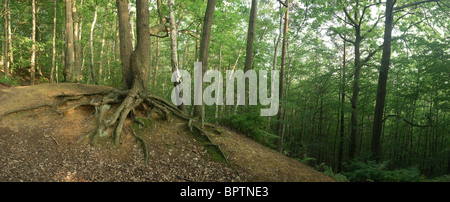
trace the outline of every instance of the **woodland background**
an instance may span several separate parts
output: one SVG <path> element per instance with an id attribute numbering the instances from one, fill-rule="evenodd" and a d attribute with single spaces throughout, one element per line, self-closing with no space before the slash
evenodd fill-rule
<path id="1" fill-rule="evenodd" d="M 208 67 L 222 71 L 235 69 L 281 70 L 282 102 L 278 117 L 259 117 L 259 109 L 268 106 L 207 106 L 205 119 L 209 122 L 221 124 L 246 134 L 262 144 L 343 180 L 358 181 L 391 181 L 450 180 L 450 71 L 449 24 L 450 2 L 442 0 L 404 0 L 400 1 L 356 0 L 348 1 L 324 0 L 282 0 L 227 0 L 217 2 L 212 25 Z M 54 0 L 1 0 L 1 61 L 0 82 L 11 85 L 28 85 L 63 82 L 66 53 L 66 2 Z M 122 78 L 116 1 L 72 0 L 73 8 L 72 13 L 74 41 L 74 66 L 79 75 L 72 82 L 121 87 Z M 173 86 L 171 79 L 173 69 L 169 23 L 169 9 L 165 0 L 150 0 L 151 51 L 147 54 L 151 61 L 149 88 L 153 94 L 169 99 Z M 204 16 L 208 1 L 201 0 L 177 1 L 174 7 L 174 16 L 176 20 L 178 67 L 193 73 L 194 62 L 199 61 L 199 49 Z M 129 3 L 132 41 L 136 43 L 134 0 Z M 380 91 L 385 88 L 385 100 L 380 99 Z M 387 37 L 386 27 L 391 27 L 391 36 Z M 186 105 L 185 113 L 191 113 L 191 107 Z"/>

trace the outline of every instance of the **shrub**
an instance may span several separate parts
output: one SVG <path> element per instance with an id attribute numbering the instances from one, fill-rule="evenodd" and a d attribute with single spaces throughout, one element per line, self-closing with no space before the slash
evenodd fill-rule
<path id="1" fill-rule="evenodd" d="M 275 141 L 278 137 L 271 133 L 266 131 L 266 128 L 269 123 L 265 117 L 260 117 L 259 110 L 250 111 L 234 115 L 229 115 L 221 117 L 218 121 L 221 124 L 229 127 L 235 130 L 245 134 L 252 138 L 256 141 L 270 148 L 275 149 Z"/>
<path id="2" fill-rule="evenodd" d="M 374 161 L 369 161 L 365 162 L 355 161 L 350 164 L 347 169 L 347 172 L 343 173 L 350 181 L 363 182 L 416 182 L 420 181 L 421 177 L 419 169 L 416 167 L 402 168 L 404 169 L 386 170 L 389 162 L 387 161 L 381 163 L 377 163 Z"/>

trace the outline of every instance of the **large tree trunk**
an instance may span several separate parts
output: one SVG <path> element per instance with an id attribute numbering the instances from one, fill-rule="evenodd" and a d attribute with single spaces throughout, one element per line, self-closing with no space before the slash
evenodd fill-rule
<path id="1" fill-rule="evenodd" d="M 253 59 L 252 55 L 253 55 L 254 38 L 255 34 L 255 26 L 257 14 L 257 10 L 258 0 L 252 0 L 251 12 L 250 14 L 248 30 L 247 43 L 246 56 L 244 72 L 246 72 L 251 69 L 252 69 Z"/>
<path id="2" fill-rule="evenodd" d="M 393 9 L 395 2 L 392 0 L 387 0 L 386 5 L 386 12 L 384 42 L 383 47 L 383 51 L 381 65 L 379 75 L 377 94 L 375 111 L 372 135 L 371 149 L 374 160 L 379 160 L 381 157 L 381 136 L 382 126 L 383 112 L 385 104 L 386 90 L 386 85 L 388 77 L 388 73 L 390 64 L 391 50 L 392 35 L 393 19 Z"/>
<path id="3" fill-rule="evenodd" d="M 65 54 L 65 65 L 63 74 L 64 76 L 64 82 L 75 82 L 74 67 L 75 54 L 74 51 L 73 23 L 72 14 L 72 4 L 71 0 L 65 0 L 65 6 L 66 4 L 65 13 L 65 18 L 66 16 L 65 25 L 65 41 L 66 45 Z"/>
<path id="4" fill-rule="evenodd" d="M 286 0 L 286 6 L 285 21 L 283 35 L 282 55 L 281 62 L 280 80 L 279 93 L 279 100 L 281 101 L 283 100 L 284 90 L 284 82 L 286 61 L 287 47 L 287 37 L 289 26 L 289 0 Z M 283 103 L 280 103 L 278 111 L 277 122 L 278 120 L 276 132 L 278 137 L 276 143 L 278 153 L 282 151 L 282 139 L 281 141 L 282 133 L 282 129 L 283 109 Z"/>
<path id="5" fill-rule="evenodd" d="M 119 27 L 120 47 L 120 56 L 122 64 L 122 89 L 130 89 L 133 82 L 132 73 L 130 65 L 131 54 L 133 51 L 130 30 L 129 18 L 128 7 L 128 0 L 115 0 L 118 8 Z"/>
<path id="6" fill-rule="evenodd" d="M 207 70 L 208 65 L 209 49 L 210 40 L 211 34 L 212 21 L 215 10 L 216 4 L 216 0 L 208 0 L 207 8 L 205 13 L 202 37 L 199 54 L 199 61 L 202 62 L 202 76 L 204 75 Z M 202 98 L 201 97 L 202 103 L 202 105 L 196 105 L 194 109 L 194 116 L 199 118 L 201 122 L 202 128 L 204 124 L 205 115 L 205 111 L 204 110 L 205 106 Z M 203 83 L 202 86 L 202 93 L 204 89 Z"/>
<path id="7" fill-rule="evenodd" d="M 148 0 L 138 0 L 136 3 L 136 12 L 137 18 L 136 22 L 137 34 L 137 42 L 136 50 L 132 53 L 131 58 L 131 65 L 133 77 L 133 88 L 137 88 L 141 91 L 148 92 L 149 81 L 150 63 L 150 58 L 147 56 L 150 51 L 149 19 Z"/>
<path id="8" fill-rule="evenodd" d="M 35 0 L 33 0 L 32 3 L 32 51 L 31 58 L 30 77 L 30 85 L 34 85 L 35 83 L 35 69 L 36 59 L 35 61 L 36 53 L 36 4 Z"/>

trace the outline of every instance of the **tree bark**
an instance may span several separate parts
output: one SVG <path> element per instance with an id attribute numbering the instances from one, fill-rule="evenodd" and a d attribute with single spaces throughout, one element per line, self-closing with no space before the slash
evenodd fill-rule
<path id="1" fill-rule="evenodd" d="M 132 43 L 132 47 L 134 50 L 136 46 L 134 45 L 136 44 L 135 33 L 134 28 L 135 30 L 134 23 L 134 13 L 135 12 L 131 11 L 131 4 L 128 5 L 130 10 L 129 14 L 130 26 L 131 26 L 130 29 L 130 34 Z"/>
<path id="2" fill-rule="evenodd" d="M 115 0 L 118 8 L 119 27 L 120 47 L 120 55 L 122 66 L 122 89 L 130 89 L 133 83 L 133 79 L 132 72 L 130 64 L 131 54 L 133 51 L 131 39 L 128 8 L 128 0 Z"/>
<path id="3" fill-rule="evenodd" d="M 178 41 L 177 43 L 178 30 L 175 17 L 174 8 L 174 4 L 175 6 L 174 0 L 170 0 L 168 1 L 169 15 L 170 31 L 171 51 L 171 58 L 172 74 L 174 74 L 175 72 L 176 77 L 176 81 L 173 83 L 175 87 L 181 83 L 179 72 L 178 57 Z M 184 106 L 182 103 L 178 108 L 183 111 Z M 180 92 L 180 97 L 182 97 L 182 92 Z"/>
<path id="4" fill-rule="evenodd" d="M 82 60 L 81 49 L 81 43 L 80 36 L 81 38 L 80 29 L 80 18 L 78 14 L 77 4 L 77 0 L 72 0 L 72 8 L 73 26 L 74 54 L 74 65 L 75 81 L 79 83 L 83 82 L 82 81 L 82 73 L 81 68 L 82 70 L 81 64 Z"/>
<path id="5" fill-rule="evenodd" d="M 287 37 L 289 26 L 289 0 L 286 0 L 285 7 L 286 5 L 285 21 L 283 33 L 283 40 L 281 62 L 280 75 L 279 98 L 281 102 L 283 100 L 284 90 L 284 78 L 286 62 L 287 46 Z M 278 153 L 282 151 L 282 143 L 281 139 L 282 133 L 283 107 L 283 103 L 280 103 L 278 111 L 277 121 L 277 127 L 276 132 L 278 137 L 276 143 Z"/>
<path id="6" fill-rule="evenodd" d="M 8 46 L 9 53 L 9 57 L 8 72 L 10 75 L 10 69 L 12 66 L 14 62 L 13 42 L 12 37 L 11 20 L 11 13 L 10 4 L 11 4 L 9 0 L 7 0 L 8 2 L 8 8 L 7 6 L 8 11 L 7 15 L 8 15 L 8 41 L 9 47 Z"/>
<path id="7" fill-rule="evenodd" d="M 250 14 L 248 30 L 247 43 L 246 56 L 244 72 L 246 72 L 251 69 L 252 69 L 253 57 L 252 58 L 254 42 L 255 32 L 255 25 L 256 21 L 257 13 L 258 0 L 252 0 L 251 12 Z"/>
<path id="8" fill-rule="evenodd" d="M 91 26 L 90 35 L 90 52 L 91 56 L 90 59 L 91 65 L 90 63 L 91 77 L 92 79 L 94 84 L 98 84 L 98 81 L 95 72 L 94 54 L 93 40 L 94 34 L 95 25 L 97 20 L 98 14 L 98 7 L 97 3 L 95 3 L 94 8 L 94 18 Z"/>
<path id="9" fill-rule="evenodd" d="M 57 0 L 54 0 L 54 12 L 53 25 L 53 29 L 52 46 L 52 65 L 50 73 L 50 83 L 53 83 L 54 81 L 54 74 L 56 59 L 56 32 L 57 14 Z"/>
<path id="10" fill-rule="evenodd" d="M 344 46 L 343 60 L 342 75 L 341 93 L 341 98 L 340 127 L 340 128 L 339 151 L 337 172 L 341 172 L 343 170 L 342 163 L 343 165 L 344 146 L 344 142 L 345 122 L 345 116 L 344 109 L 346 93 L 345 89 L 346 83 L 346 70 L 345 72 L 346 64 L 346 42 L 347 41 L 343 40 Z M 346 26 L 346 16 L 344 19 L 344 26 Z"/>
<path id="11" fill-rule="evenodd" d="M 30 85 L 34 85 L 35 83 L 35 69 L 36 59 L 35 61 L 36 53 L 36 0 L 32 0 L 32 51 L 31 58 L 30 77 Z"/>
<path id="12" fill-rule="evenodd" d="M 64 76 L 64 82 L 73 82 L 75 81 L 74 72 L 74 62 L 75 58 L 74 47 L 73 25 L 72 12 L 72 4 L 71 0 L 65 0 L 65 6 L 66 4 L 65 13 L 65 18 L 66 16 L 65 25 L 65 41 L 66 45 L 65 56 L 65 65 L 63 74 Z"/>
<path id="13" fill-rule="evenodd" d="M 8 6 L 9 0 L 5 0 L 4 3 L 4 40 L 3 44 L 4 60 L 3 62 L 4 68 L 5 77 L 8 77 L 10 73 L 9 72 L 9 59 L 8 40 L 8 32 L 6 31 L 8 28 L 8 15 L 6 14 L 8 11 Z"/>
<path id="14" fill-rule="evenodd" d="M 202 37 L 199 54 L 199 61 L 202 62 L 202 76 L 204 75 L 207 70 L 208 65 L 209 49 L 211 33 L 212 21 L 215 10 L 216 4 L 216 0 L 208 0 L 207 8 L 205 13 Z M 205 117 L 205 110 L 204 112 L 205 105 L 202 98 L 202 105 L 196 105 L 194 109 L 194 117 L 198 117 L 201 122 L 201 124 L 202 128 L 203 128 Z M 202 93 L 204 89 L 204 86 L 202 83 Z"/>
<path id="15" fill-rule="evenodd" d="M 390 64 L 391 50 L 392 38 L 393 16 L 393 9 L 395 2 L 392 0 L 387 0 L 386 5 L 386 10 L 385 29 L 384 38 L 383 51 L 379 76 L 377 94 L 373 127 L 372 136 L 371 149 L 374 160 L 379 160 L 381 157 L 381 137 L 382 125 L 383 113 L 385 104 L 386 90 L 386 85 L 388 77 L 388 73 Z"/>
<path id="16" fill-rule="evenodd" d="M 355 62 L 354 60 L 355 68 L 353 75 L 354 79 L 353 86 L 353 92 L 351 100 L 351 105 L 352 109 L 351 116 L 351 130 L 349 146 L 349 158 L 352 159 L 355 157 L 356 153 L 356 138 L 358 130 L 357 128 L 358 126 L 358 113 L 357 109 L 358 101 L 360 90 L 359 84 L 360 80 L 361 66 L 361 59 L 360 48 L 362 39 L 360 31 L 360 26 L 359 25 L 355 26 L 355 33 L 356 37 L 354 46 Z"/>
<path id="17" fill-rule="evenodd" d="M 131 64 L 133 79 L 133 84 L 132 88 L 138 88 L 142 92 L 148 92 L 149 76 L 150 68 L 150 58 L 147 56 L 150 51 L 150 46 L 149 23 L 149 19 L 148 0 L 138 0 L 136 3 L 136 12 L 137 18 L 136 22 L 137 34 L 137 42 L 136 50 L 132 53 L 131 58 Z"/>
<path id="18" fill-rule="evenodd" d="M 105 17 L 104 21 L 102 27 L 103 25 L 102 37 L 102 41 L 100 55 L 99 66 L 99 70 L 98 81 L 102 81 L 103 73 L 103 63 L 104 49 L 106 41 L 105 35 L 106 37 L 107 18 Z M 106 4 L 105 9 L 106 12 L 108 12 L 108 4 Z"/>
<path id="19" fill-rule="evenodd" d="M 158 85 L 157 79 L 159 71 L 160 55 L 160 45 L 159 41 L 160 41 L 158 37 L 156 40 L 156 60 L 155 64 L 154 81 L 154 89 L 157 89 Z"/>

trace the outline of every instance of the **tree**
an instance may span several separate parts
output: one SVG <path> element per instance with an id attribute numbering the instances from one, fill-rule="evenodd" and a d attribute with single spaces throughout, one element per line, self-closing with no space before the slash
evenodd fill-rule
<path id="1" fill-rule="evenodd" d="M 351 99 L 351 105 L 352 109 L 351 116 L 351 123 L 350 128 L 351 132 L 350 136 L 349 155 L 350 159 L 354 158 L 356 154 L 356 139 L 358 131 L 358 109 L 357 109 L 360 90 L 361 68 L 378 52 L 378 48 L 369 53 L 364 60 L 361 60 L 361 47 L 363 40 L 367 39 L 370 33 L 374 32 L 381 18 L 379 16 L 373 24 L 366 32 L 362 32 L 364 27 L 367 26 L 363 22 L 364 17 L 371 14 L 368 14 L 370 7 L 379 5 L 381 2 L 371 4 L 364 2 L 357 1 L 355 5 L 353 5 L 353 18 L 350 13 L 347 9 L 345 4 L 343 7 L 343 11 L 345 14 L 346 18 L 345 22 L 353 27 L 354 35 L 354 40 L 351 40 L 346 37 L 343 37 L 341 33 L 337 33 L 342 39 L 354 45 L 354 64 L 355 68 L 353 74 L 353 91 Z M 362 12 L 360 6 L 363 6 Z"/>
<path id="2" fill-rule="evenodd" d="M 410 3 L 398 7 L 394 7 L 397 0 L 387 0 L 386 5 L 385 16 L 385 27 L 383 49 L 383 53 L 381 61 L 381 65 L 378 80 L 378 84 L 375 110 L 373 127 L 372 136 L 371 149 L 374 160 L 380 160 L 381 156 L 381 135 L 383 120 L 383 113 L 385 105 L 387 83 L 388 77 L 388 73 L 390 68 L 391 58 L 392 31 L 394 24 L 394 11 L 403 9 L 425 3 L 432 2 L 438 2 L 438 0 L 430 0 Z M 403 17 L 408 14 L 406 14 L 399 18 L 399 19 Z"/>
<path id="3" fill-rule="evenodd" d="M 77 4 L 77 0 L 72 0 L 72 11 L 73 27 L 73 31 L 74 51 L 74 67 L 75 81 L 79 83 L 81 83 L 82 79 L 82 73 L 81 68 L 82 70 L 81 64 L 82 60 L 81 51 L 81 39 L 80 41 L 81 36 L 80 29 L 80 18 L 78 13 Z"/>
<path id="4" fill-rule="evenodd" d="M 90 50 L 91 58 L 90 56 L 91 63 L 90 68 L 91 66 L 91 77 L 93 81 L 94 84 L 98 84 L 98 80 L 95 73 L 95 69 L 94 54 L 94 44 L 93 46 L 94 31 L 98 15 L 98 7 L 97 3 L 95 3 L 94 8 L 94 17 L 93 21 L 91 25 L 90 34 Z"/>
<path id="5" fill-rule="evenodd" d="M 211 34 L 212 21 L 216 5 L 216 0 L 208 0 L 208 2 L 206 12 L 204 18 L 203 30 L 202 34 L 202 38 L 200 46 L 199 57 L 199 61 L 202 62 L 202 75 L 204 75 L 207 70 L 208 66 L 209 49 Z M 197 117 L 201 123 L 201 125 L 202 129 L 204 124 L 205 118 L 205 105 L 203 101 L 203 98 L 199 98 L 202 100 L 202 105 L 196 105 L 194 109 L 194 117 Z M 203 84 L 202 83 L 203 88 L 202 89 L 203 92 L 204 88 Z"/>
<path id="6" fill-rule="evenodd" d="M 65 0 L 65 47 L 66 45 L 65 54 L 65 65 L 63 74 L 64 76 L 64 82 L 75 82 L 76 80 L 74 66 L 75 59 L 74 44 L 73 28 L 72 7 L 72 0 Z"/>
<path id="7" fill-rule="evenodd" d="M 50 74 L 50 82 L 53 83 L 54 81 L 54 75 L 56 59 L 56 34 L 57 16 L 57 0 L 54 0 L 54 11 L 53 24 L 53 28 L 52 45 L 52 64 Z"/>
<path id="8" fill-rule="evenodd" d="M 287 38 L 289 26 L 289 0 L 286 0 L 285 4 L 284 5 L 286 8 L 283 33 L 283 42 L 282 49 L 281 64 L 279 94 L 279 98 L 282 102 L 283 99 L 284 91 L 284 83 L 285 71 L 286 61 L 287 47 L 288 43 Z M 280 103 L 278 111 L 277 120 L 277 127 L 276 132 L 278 137 L 277 142 L 277 151 L 280 152 L 282 151 L 282 131 L 283 109 L 283 103 Z"/>
<path id="9" fill-rule="evenodd" d="M 36 0 L 33 0 L 32 3 L 32 51 L 31 60 L 30 65 L 31 63 L 30 72 L 30 85 L 34 85 L 35 83 L 35 77 L 36 67 L 35 69 L 36 61 Z"/>
<path id="10" fill-rule="evenodd" d="M 119 30 L 120 44 L 120 56 L 122 68 L 122 89 L 130 89 L 133 83 L 132 72 L 131 73 L 130 60 L 132 51 L 133 51 L 131 39 L 131 34 L 129 22 L 128 1 L 126 0 L 116 0 L 118 11 Z"/>
<path id="11" fill-rule="evenodd" d="M 4 69 L 5 77 L 8 77 L 10 73 L 10 68 L 9 53 L 10 50 L 8 50 L 8 38 L 9 40 L 8 32 L 5 30 L 8 30 L 8 14 L 6 14 L 11 12 L 9 8 L 8 10 L 9 2 L 9 0 L 5 0 L 4 3 L 4 10 L 3 14 L 4 20 L 4 42 L 3 47 L 4 59 L 3 63 L 4 65 Z"/>
<path id="12" fill-rule="evenodd" d="M 174 84 L 175 87 L 181 83 L 179 72 L 178 59 L 178 41 L 177 43 L 178 37 L 178 28 L 176 22 L 174 10 L 174 4 L 175 6 L 174 0 L 170 0 L 168 1 L 169 15 L 170 31 L 171 51 L 171 58 L 172 74 L 176 74 L 176 80 Z M 179 110 L 183 110 L 184 106 L 183 104 L 179 106 Z M 181 92 L 176 92 L 179 93 Z"/>
<path id="13" fill-rule="evenodd" d="M 250 13 L 248 30 L 247 43 L 246 55 L 244 72 L 248 72 L 247 71 L 252 69 L 253 59 L 253 51 L 255 32 L 255 26 L 257 18 L 258 2 L 258 0 L 252 0 L 251 10 Z"/>

